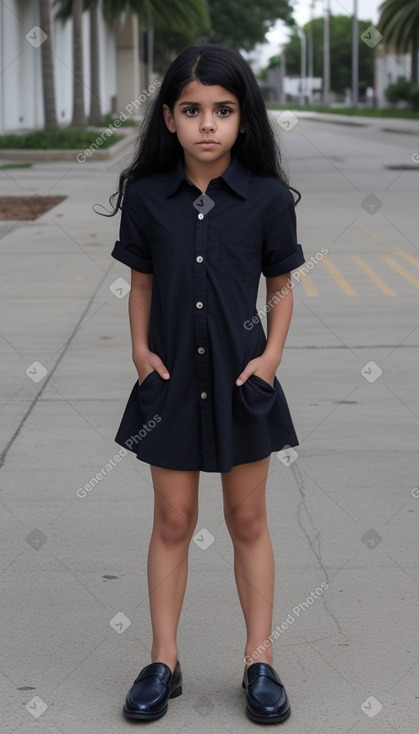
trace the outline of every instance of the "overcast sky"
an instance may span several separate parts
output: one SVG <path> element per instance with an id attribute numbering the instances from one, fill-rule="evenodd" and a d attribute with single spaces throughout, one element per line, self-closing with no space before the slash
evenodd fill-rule
<path id="1" fill-rule="evenodd" d="M 289 35 L 283 23 L 279 22 L 267 35 L 269 43 L 258 47 L 259 62 L 254 67 L 259 68 L 267 64 L 270 57 L 279 53 L 279 46 L 284 43 Z M 358 0 L 358 18 L 362 20 L 372 20 L 373 23 L 377 23 L 379 15 L 378 9 L 383 0 Z M 311 0 L 294 0 L 293 4 L 295 9 L 294 15 L 298 24 L 303 25 L 310 20 L 311 13 L 310 9 L 312 4 Z M 331 13 L 336 14 L 352 16 L 354 8 L 354 0 L 329 0 Z M 323 14 L 324 3 L 328 0 L 314 0 L 315 6 L 314 17 L 321 17 Z"/>
<path id="2" fill-rule="evenodd" d="M 361 19 L 372 19 L 375 23 L 378 19 L 378 8 L 383 0 L 358 0 L 358 17 Z M 353 15 L 354 4 L 353 0 L 330 0 L 330 9 L 332 14 Z M 303 24 L 310 19 L 310 8 L 312 3 L 308 0 L 298 0 L 294 3 L 295 11 L 295 16 L 298 22 Z M 316 9 L 315 18 L 322 14 L 324 5 L 323 0 L 315 0 L 315 7 Z"/>

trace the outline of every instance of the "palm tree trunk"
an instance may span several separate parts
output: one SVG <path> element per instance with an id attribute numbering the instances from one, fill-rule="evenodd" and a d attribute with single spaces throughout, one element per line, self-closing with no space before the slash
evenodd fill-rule
<path id="1" fill-rule="evenodd" d="M 54 79 L 54 71 L 52 55 L 51 27 L 50 6 L 50 0 L 39 0 L 40 27 L 45 33 L 47 37 L 41 47 L 42 73 L 43 104 L 44 110 L 44 129 L 48 131 L 57 128 Z"/>
<path id="2" fill-rule="evenodd" d="M 91 0 L 89 13 L 90 21 L 90 102 L 89 125 L 95 126 L 99 124 L 101 117 L 100 84 L 99 47 L 99 35 L 98 12 L 98 0 Z"/>
<path id="3" fill-rule="evenodd" d="M 417 40 L 412 42 L 411 58 L 412 70 L 411 77 L 412 81 L 416 84 L 419 82 L 418 77 L 418 58 L 419 44 Z"/>
<path id="4" fill-rule="evenodd" d="M 154 26 L 151 20 L 147 28 L 147 70 L 148 78 L 147 82 L 149 87 L 151 85 L 153 80 L 154 52 Z"/>
<path id="5" fill-rule="evenodd" d="M 83 70 L 83 54 L 82 31 L 83 0 L 73 0 L 72 7 L 73 33 L 73 108 L 72 127 L 82 127 L 86 124 L 84 108 L 84 93 Z"/>

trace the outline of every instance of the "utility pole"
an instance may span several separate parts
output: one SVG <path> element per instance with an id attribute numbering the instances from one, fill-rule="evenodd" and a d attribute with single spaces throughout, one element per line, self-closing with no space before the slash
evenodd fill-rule
<path id="1" fill-rule="evenodd" d="M 352 38 L 352 105 L 356 108 L 358 105 L 359 74 L 359 63 L 358 40 L 358 0 L 353 0 L 353 15 Z"/>
<path id="2" fill-rule="evenodd" d="M 314 11 L 315 4 L 316 0 L 311 0 L 311 4 L 310 7 L 311 11 L 310 16 L 310 25 L 308 47 L 308 75 L 309 81 L 308 94 L 309 102 L 312 103 L 312 80 L 314 76 L 314 33 L 313 29 Z"/>
<path id="3" fill-rule="evenodd" d="M 286 58 L 285 53 L 281 50 L 280 56 L 280 60 L 279 75 L 280 73 L 279 82 L 279 102 L 282 106 L 286 104 L 285 82 L 286 70 Z"/>
<path id="4" fill-rule="evenodd" d="M 324 31 L 323 76 L 323 103 L 326 107 L 329 103 L 330 85 L 330 0 L 324 0 Z"/>
<path id="5" fill-rule="evenodd" d="M 306 35 L 302 28 L 298 28 L 298 32 L 300 39 L 301 49 L 301 53 L 300 92 L 300 105 L 304 106 L 306 102 L 307 75 L 306 68 Z"/>

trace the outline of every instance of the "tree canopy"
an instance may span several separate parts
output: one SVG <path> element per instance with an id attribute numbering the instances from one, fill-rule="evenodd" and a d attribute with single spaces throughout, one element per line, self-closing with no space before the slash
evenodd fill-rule
<path id="1" fill-rule="evenodd" d="M 190 23 L 184 30 L 177 30 L 171 29 L 170 33 L 164 33 L 160 20 L 156 19 L 156 34 L 155 38 L 156 60 L 156 69 L 163 73 L 171 59 L 183 49 L 200 41 L 204 41 L 223 44 L 239 50 L 251 51 L 257 43 L 264 42 L 267 31 L 279 18 L 290 25 L 294 24 L 291 2 L 287 0 L 260 0 L 256 3 L 252 0 L 207 0 L 209 14 L 210 28 L 201 26 L 199 33 Z"/>
<path id="2" fill-rule="evenodd" d="M 276 21 L 280 19 L 291 25 L 295 22 L 292 15 L 293 9 L 289 0 L 244 0 L 208 0 L 208 4 L 212 30 L 210 41 L 249 51 L 253 49 L 256 44 L 264 42 L 267 31 Z"/>

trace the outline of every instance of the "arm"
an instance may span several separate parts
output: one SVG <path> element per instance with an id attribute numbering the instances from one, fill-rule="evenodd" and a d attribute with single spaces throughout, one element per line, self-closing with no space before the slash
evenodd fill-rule
<path id="1" fill-rule="evenodd" d="M 267 327 L 268 334 L 267 343 L 264 354 L 266 357 L 271 359 L 276 371 L 281 361 L 283 351 L 291 320 L 293 308 L 293 297 L 292 288 L 286 285 L 290 280 L 290 273 L 286 273 L 282 275 L 266 279 L 267 293 L 266 292 L 267 303 L 271 305 L 267 315 Z M 281 294 L 281 287 L 285 290 Z"/>
<path id="2" fill-rule="evenodd" d="M 281 361 L 284 346 L 290 324 L 293 307 L 293 297 L 292 288 L 287 285 L 290 279 L 290 272 L 277 276 L 266 278 L 267 326 L 267 341 L 265 349 L 262 355 L 249 361 L 245 368 L 236 381 L 237 386 L 243 384 L 252 373 L 257 375 L 272 385 L 276 371 Z"/>
<path id="3" fill-rule="evenodd" d="M 170 376 L 167 369 L 158 355 L 150 351 L 148 341 L 153 274 L 143 273 L 131 269 L 131 289 L 129 295 L 128 307 L 132 346 L 132 357 L 141 382 L 155 369 L 163 379 L 169 379 Z"/>

